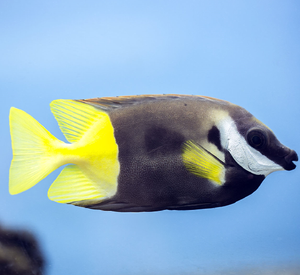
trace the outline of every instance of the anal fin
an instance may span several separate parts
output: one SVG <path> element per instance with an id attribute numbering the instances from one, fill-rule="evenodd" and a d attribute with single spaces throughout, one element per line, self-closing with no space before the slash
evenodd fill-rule
<path id="1" fill-rule="evenodd" d="M 75 165 L 67 165 L 62 171 L 55 181 L 53 183 L 49 189 L 48 194 L 49 199 L 61 203 L 68 203 L 83 206 L 88 199 L 88 204 L 92 204 L 101 201 L 110 195 L 104 190 L 99 189 L 99 184 L 97 184 L 91 179 L 81 170 L 79 166 Z"/>

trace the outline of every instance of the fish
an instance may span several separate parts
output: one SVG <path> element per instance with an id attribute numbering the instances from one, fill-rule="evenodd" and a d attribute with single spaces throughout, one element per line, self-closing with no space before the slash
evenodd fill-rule
<path id="1" fill-rule="evenodd" d="M 53 201 L 93 209 L 122 212 L 144 212 L 166 210 L 188 210 L 219 207 L 232 204 L 246 197 L 256 191 L 266 177 L 273 172 L 283 170 L 289 171 L 296 168 L 295 162 L 298 158 L 297 153 L 279 142 L 272 130 L 243 108 L 227 101 L 205 96 L 167 94 L 165 95 L 149 95 L 106 97 L 74 100 L 68 99 L 60 99 L 50 102 L 50 108 L 67 142 L 57 139 L 37 121 L 27 113 L 14 107 L 11 108 L 9 117 L 13 156 L 9 174 L 9 192 L 13 195 L 26 191 L 38 183 L 54 170 L 64 166 L 60 173 L 48 190 L 48 198 Z"/>

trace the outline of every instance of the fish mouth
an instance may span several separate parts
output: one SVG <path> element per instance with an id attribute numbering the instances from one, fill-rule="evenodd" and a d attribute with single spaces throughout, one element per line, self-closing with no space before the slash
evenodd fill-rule
<path id="1" fill-rule="evenodd" d="M 294 169 L 296 168 L 296 164 L 295 166 L 294 161 L 298 161 L 298 157 L 297 153 L 293 150 L 292 150 L 284 157 L 285 163 L 283 167 L 284 167 L 284 169 L 289 171 Z"/>

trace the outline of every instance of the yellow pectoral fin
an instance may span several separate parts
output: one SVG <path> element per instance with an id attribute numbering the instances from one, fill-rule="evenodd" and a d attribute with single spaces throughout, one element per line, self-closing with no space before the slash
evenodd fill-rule
<path id="1" fill-rule="evenodd" d="M 183 147 L 183 153 L 182 155 L 184 164 L 187 170 L 193 174 L 202 178 L 206 178 L 219 185 L 222 185 L 225 181 L 224 176 L 225 178 L 225 168 L 222 162 L 217 159 L 210 153 L 201 146 L 197 144 L 192 141 L 187 141 Z"/>
<path id="2" fill-rule="evenodd" d="M 48 192 L 48 197 L 52 200 L 61 203 L 69 203 L 79 205 L 81 201 L 89 201 L 89 204 L 94 204 L 91 202 L 100 201 L 112 195 L 106 189 L 101 188 L 101 183 L 96 181 L 87 175 L 76 165 L 67 165 L 62 171 L 58 177 L 53 183 L 50 188 Z"/>

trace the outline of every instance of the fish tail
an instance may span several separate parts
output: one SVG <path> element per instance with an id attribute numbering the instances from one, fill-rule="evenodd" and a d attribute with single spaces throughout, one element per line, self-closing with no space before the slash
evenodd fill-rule
<path id="1" fill-rule="evenodd" d="M 32 187 L 61 165 L 58 160 L 57 157 L 56 147 L 60 144 L 66 144 L 63 142 L 58 140 L 37 121 L 27 113 L 19 109 L 11 107 L 9 119 L 10 121 L 10 130 L 12 143 L 13 157 L 10 168 L 9 177 L 9 190 L 10 194 L 18 194 Z"/>
<path id="2" fill-rule="evenodd" d="M 88 104 L 73 100 L 58 99 L 51 102 L 50 107 L 58 123 L 60 128 L 68 141 L 72 143 L 68 150 L 61 150 L 61 154 L 66 156 L 68 163 L 73 163 L 65 167 L 49 189 L 48 196 L 50 199 L 59 203 L 68 203 L 80 206 L 84 206 L 94 204 L 114 195 L 117 189 L 117 180 L 119 172 L 118 149 L 114 136 L 114 130 L 108 114 L 97 108 Z"/>
<path id="3" fill-rule="evenodd" d="M 90 105 L 73 100 L 55 100 L 49 105 L 63 133 L 70 144 L 64 143 L 56 138 L 32 117 L 23 111 L 15 108 L 11 108 L 10 115 L 10 126 L 13 154 L 13 158 L 10 169 L 9 190 L 11 194 L 18 194 L 32 187 L 56 169 L 65 164 L 69 164 L 61 172 L 49 189 L 48 196 L 51 200 L 61 203 L 69 203 L 84 206 L 96 203 L 115 194 L 117 189 L 117 180 L 120 169 L 118 158 L 118 148 L 114 136 L 114 130 L 108 114 Z"/>

